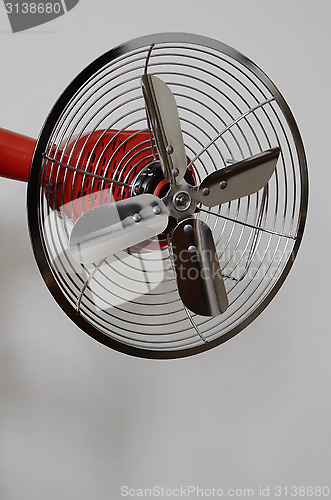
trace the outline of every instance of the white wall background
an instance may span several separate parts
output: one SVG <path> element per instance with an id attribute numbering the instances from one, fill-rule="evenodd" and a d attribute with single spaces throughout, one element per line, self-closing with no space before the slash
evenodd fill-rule
<path id="1" fill-rule="evenodd" d="M 62 312 L 47 290 L 37 269 L 30 246 L 25 212 L 26 185 L 1 178 L 0 186 L 0 500 L 106 500 L 120 498 L 121 484 L 135 488 L 159 485 L 170 488 L 191 484 L 206 488 L 255 488 L 257 493 L 260 485 L 331 485 L 330 318 L 330 116 L 331 108 L 330 25 L 331 5 L 329 0 L 203 0 L 169 0 L 165 2 L 146 0 L 83 0 L 69 14 L 38 28 L 13 35 L 4 9 L 0 4 L 0 126 L 36 137 L 44 120 L 57 97 L 78 72 L 97 56 L 120 43 L 137 36 L 160 31 L 185 31 L 214 37 L 240 50 L 262 67 L 277 84 L 294 113 L 303 137 L 309 162 L 311 190 L 309 216 L 304 239 L 295 265 L 279 294 L 260 317 L 234 339 L 207 353 L 187 359 L 164 362 L 135 359 L 107 349 L 78 330 Z"/>

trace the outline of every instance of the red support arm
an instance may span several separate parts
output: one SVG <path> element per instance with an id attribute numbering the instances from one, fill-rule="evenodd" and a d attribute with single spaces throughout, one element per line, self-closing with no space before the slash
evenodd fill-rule
<path id="1" fill-rule="evenodd" d="M 27 182 L 28 180 L 33 155 L 36 144 L 36 140 L 26 136 L 1 128 L 0 129 L 0 177 L 4 177 Z"/>

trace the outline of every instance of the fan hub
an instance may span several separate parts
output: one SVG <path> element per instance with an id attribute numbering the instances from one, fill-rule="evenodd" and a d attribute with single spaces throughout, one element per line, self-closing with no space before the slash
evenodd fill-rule
<path id="1" fill-rule="evenodd" d="M 169 215 L 175 218 L 179 222 L 193 215 L 196 209 L 198 203 L 196 187 L 190 185 L 183 179 L 180 184 L 176 185 L 172 185 L 167 195 L 162 200 L 167 207 Z"/>
<path id="2" fill-rule="evenodd" d="M 188 210 L 191 205 L 192 201 L 191 197 L 189 193 L 185 191 L 178 191 L 173 197 L 173 202 L 174 206 L 178 211 L 182 212 Z"/>

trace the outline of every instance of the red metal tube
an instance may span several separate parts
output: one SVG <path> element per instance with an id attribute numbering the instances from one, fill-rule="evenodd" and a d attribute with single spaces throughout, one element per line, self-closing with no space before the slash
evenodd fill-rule
<path id="1" fill-rule="evenodd" d="M 0 128 L 0 177 L 4 177 L 27 182 L 28 180 L 33 155 L 36 144 L 36 140 L 21 134 L 16 133 L 2 128 Z"/>

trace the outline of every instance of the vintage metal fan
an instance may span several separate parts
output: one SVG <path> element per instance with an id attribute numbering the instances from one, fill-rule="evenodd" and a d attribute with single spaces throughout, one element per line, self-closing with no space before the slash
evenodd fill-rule
<path id="1" fill-rule="evenodd" d="M 308 185 L 304 149 L 294 118 L 277 88 L 254 63 L 229 46 L 206 37 L 177 33 L 165 33 L 135 39 L 106 53 L 87 67 L 65 90 L 50 112 L 37 142 L 2 129 L 0 135 L 1 158 L 0 174 L 28 181 L 28 219 L 33 248 L 39 268 L 52 294 L 70 318 L 87 333 L 107 346 L 134 355 L 152 358 L 182 357 L 212 348 L 237 334 L 263 310 L 277 292 L 287 275 L 299 248 L 305 223 Z"/>

